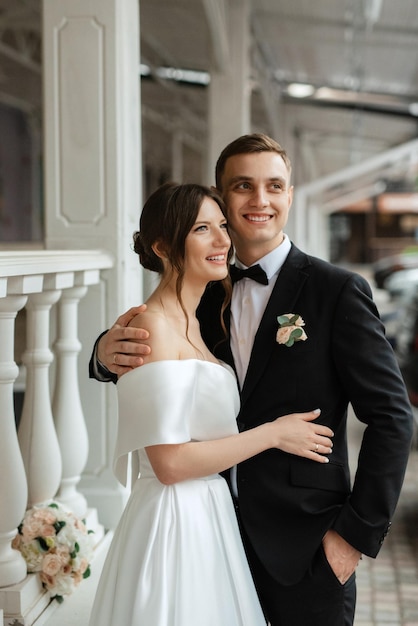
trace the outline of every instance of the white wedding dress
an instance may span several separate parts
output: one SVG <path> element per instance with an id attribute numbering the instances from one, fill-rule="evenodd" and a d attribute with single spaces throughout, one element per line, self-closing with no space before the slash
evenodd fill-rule
<path id="1" fill-rule="evenodd" d="M 138 450 L 140 465 L 140 477 L 136 482 L 117 528 L 103 569 L 90 620 L 90 626 L 265 626 L 265 621 L 259 604 L 242 545 L 230 492 L 224 479 L 218 474 L 165 486 L 156 478 L 144 448 L 156 444 L 171 444 L 220 438 L 237 433 L 236 418 L 239 407 L 239 397 L 235 376 L 227 366 L 193 359 L 180 361 L 161 361 L 148 364 L 124 375 L 118 383 L 119 420 L 114 469 L 119 481 L 126 483 L 128 453 Z"/>

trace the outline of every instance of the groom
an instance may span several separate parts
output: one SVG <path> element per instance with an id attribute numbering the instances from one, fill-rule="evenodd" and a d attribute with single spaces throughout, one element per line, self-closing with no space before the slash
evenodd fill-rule
<path id="1" fill-rule="evenodd" d="M 271 626 L 352 626 L 355 606 L 355 570 L 362 553 L 375 558 L 389 529 L 400 491 L 409 453 L 413 419 L 399 370 L 372 299 L 368 283 L 359 276 L 301 252 L 284 233 L 293 194 L 290 159 L 280 145 L 265 135 L 254 134 L 240 137 L 223 149 L 216 166 L 216 186 L 227 204 L 229 228 L 240 270 L 258 264 L 264 272 L 261 282 L 236 274 L 231 304 L 224 316 L 230 339 L 226 341 L 218 318 L 223 295 L 220 283 L 209 285 L 198 310 L 203 338 L 217 356 L 235 367 L 241 390 L 241 408 L 237 424 L 244 431 L 283 414 L 321 408 L 320 422 L 334 430 L 333 451 L 328 464 L 319 464 L 272 449 L 242 463 L 232 473 L 231 488 L 235 498 L 243 539 L 262 606 Z M 142 330 L 124 327 L 137 312 L 135 308 L 121 316 L 110 330 L 99 338 L 90 365 L 90 376 L 109 381 L 140 364 L 147 347 L 140 344 Z M 359 421 L 366 425 L 354 483 L 350 483 L 346 439 L 347 408 L 350 402 Z M 285 314 L 294 314 L 299 325 L 294 342 L 282 343 L 283 330 L 277 333 Z"/>

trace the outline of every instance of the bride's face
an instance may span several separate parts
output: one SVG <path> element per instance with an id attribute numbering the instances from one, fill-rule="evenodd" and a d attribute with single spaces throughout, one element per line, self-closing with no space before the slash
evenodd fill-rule
<path id="1" fill-rule="evenodd" d="M 185 245 L 185 278 L 207 283 L 211 281 L 221 280 L 227 276 L 228 270 L 228 254 L 231 244 L 227 229 L 226 219 L 217 203 L 207 196 L 202 203 L 195 223 L 186 238 Z"/>

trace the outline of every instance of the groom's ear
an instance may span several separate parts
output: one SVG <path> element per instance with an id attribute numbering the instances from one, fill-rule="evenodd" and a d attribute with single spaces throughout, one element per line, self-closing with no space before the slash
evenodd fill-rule
<path id="1" fill-rule="evenodd" d="M 293 201 L 294 186 L 293 185 L 289 187 L 288 194 L 288 208 L 290 209 L 291 206 Z"/>

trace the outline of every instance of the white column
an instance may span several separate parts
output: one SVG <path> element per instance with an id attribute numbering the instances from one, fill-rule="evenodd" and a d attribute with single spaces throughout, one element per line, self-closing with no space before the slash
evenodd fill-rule
<path id="1" fill-rule="evenodd" d="M 87 502 L 85 497 L 76 489 L 87 461 L 88 453 L 88 437 L 79 393 L 77 361 L 81 346 L 78 336 L 78 304 L 87 292 L 87 286 L 64 289 L 58 304 L 57 340 L 54 345 L 56 360 L 56 376 L 52 408 L 58 440 L 60 445 L 62 464 L 62 477 L 57 499 L 69 507 L 72 511 L 81 518 L 85 517 L 87 509 Z"/>
<path id="2" fill-rule="evenodd" d="M 49 385 L 49 367 L 53 359 L 52 353 L 49 347 L 49 331 L 50 309 L 60 296 L 60 290 L 55 290 L 29 295 L 27 306 L 27 348 L 23 355 L 22 360 L 26 367 L 26 388 L 18 434 L 19 441 L 26 472 L 29 493 L 28 506 L 50 500 L 54 497 L 60 484 L 62 468 L 61 456 L 52 414 Z"/>
<path id="3" fill-rule="evenodd" d="M 251 96 L 250 29 L 250 9 L 248 0 L 231 0 L 228 4 L 227 21 L 226 25 L 229 47 L 229 57 L 223 67 L 217 67 L 214 63 L 210 71 L 208 128 L 209 132 L 208 144 L 207 184 L 214 184 L 214 170 L 217 159 L 222 149 L 231 141 L 243 134 L 251 132 L 251 121 L 250 108 Z"/>
<path id="4" fill-rule="evenodd" d="M 308 200 L 306 194 L 302 189 L 295 187 L 292 206 L 290 210 L 288 223 L 286 227 L 286 232 L 292 241 L 294 241 L 297 246 L 305 250 L 307 245 L 307 237 L 306 233 L 308 226 L 309 217 Z"/>
<path id="5" fill-rule="evenodd" d="M 43 0 L 43 73 L 44 89 L 46 244 L 48 248 L 100 248 L 112 254 L 115 260 L 114 267 L 105 274 L 100 284 L 89 291 L 80 306 L 80 328 L 83 332 L 81 356 L 80 392 L 90 443 L 89 457 L 80 485 L 91 507 L 98 507 L 100 518 L 107 527 L 114 526 L 125 503 L 126 493 L 119 488 L 111 470 L 116 426 L 116 398 L 114 386 L 88 381 L 87 364 L 94 340 L 101 330 L 109 327 L 122 311 L 143 301 L 142 278 L 137 256 L 132 250 L 132 232 L 137 229 L 142 202 L 141 185 L 139 38 L 139 0 Z"/>
<path id="6" fill-rule="evenodd" d="M 17 527 L 23 519 L 27 502 L 27 485 L 25 472 L 17 437 L 13 401 L 13 384 L 18 374 L 18 368 L 14 360 L 14 325 L 17 312 L 23 307 L 26 301 L 26 296 L 9 296 L 0 299 L 0 460 L 0 587 L 16 584 L 25 578 L 27 570 L 25 561 L 19 552 L 11 548 L 11 542 L 17 531 Z"/>
<path id="7" fill-rule="evenodd" d="M 177 129 L 173 131 L 171 145 L 172 145 L 171 174 L 171 179 L 176 182 L 180 183 L 184 182 L 184 176 L 183 171 L 184 167 L 183 146 L 183 139 L 182 134 L 180 130 Z"/>

